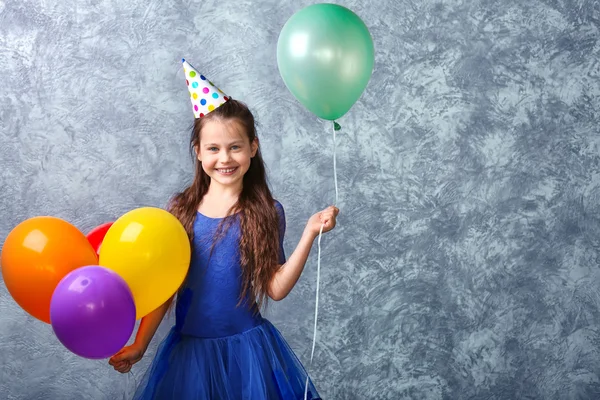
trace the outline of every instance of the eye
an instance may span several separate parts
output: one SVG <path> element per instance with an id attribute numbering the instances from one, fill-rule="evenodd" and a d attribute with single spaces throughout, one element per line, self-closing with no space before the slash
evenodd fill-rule
<path id="1" fill-rule="evenodd" d="M 207 149 L 210 151 L 214 151 L 219 150 L 215 147 L 211 147 Z"/>
<path id="2" fill-rule="evenodd" d="M 241 147 L 237 145 L 233 145 L 231 148 L 234 150 L 236 150 L 240 148 Z"/>

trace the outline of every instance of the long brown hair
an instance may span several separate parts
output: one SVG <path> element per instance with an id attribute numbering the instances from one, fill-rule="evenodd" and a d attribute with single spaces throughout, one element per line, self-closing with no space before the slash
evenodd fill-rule
<path id="1" fill-rule="evenodd" d="M 265 166 L 259 147 L 255 155 L 251 160 L 249 168 L 243 178 L 243 186 L 237 202 L 229 209 L 228 216 L 239 215 L 241 228 L 240 247 L 242 274 L 242 291 L 240 297 L 240 305 L 249 294 L 257 301 L 250 301 L 250 307 L 258 312 L 268 299 L 268 289 L 278 265 L 279 243 L 279 222 L 274 200 L 267 182 Z M 195 158 L 195 174 L 192 184 L 184 190 L 174 196 L 169 205 L 169 210 L 183 225 L 191 241 L 194 237 L 193 228 L 199 206 L 210 185 L 210 178 L 204 171 L 200 162 Z M 251 144 L 257 137 L 254 116 L 245 104 L 232 98 L 202 118 L 195 120 L 190 139 L 192 154 L 199 148 L 202 129 L 210 120 L 236 121 L 241 125 Z M 231 218 L 225 218 L 220 224 L 217 234 L 231 224 Z"/>

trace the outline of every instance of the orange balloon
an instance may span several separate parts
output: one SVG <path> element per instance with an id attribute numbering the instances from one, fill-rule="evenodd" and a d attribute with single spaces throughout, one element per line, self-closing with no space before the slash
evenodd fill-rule
<path id="1" fill-rule="evenodd" d="M 16 226 L 9 234 L 5 240 L 0 258 L 3 279 L 8 290 L 12 297 L 23 309 L 34 317 L 46 323 L 50 323 L 50 304 L 53 293 L 60 280 L 71 271 L 83 266 L 98 264 L 98 258 L 94 250 L 84 234 L 71 224 L 59 218 L 47 216 L 29 218 Z"/>

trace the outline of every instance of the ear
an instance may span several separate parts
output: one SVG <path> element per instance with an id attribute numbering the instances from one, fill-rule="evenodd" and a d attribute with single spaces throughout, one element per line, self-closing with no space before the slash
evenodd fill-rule
<path id="1" fill-rule="evenodd" d="M 259 146 L 259 143 L 258 138 L 256 138 L 252 141 L 251 146 L 251 155 L 252 159 L 256 154 Z"/>
<path id="2" fill-rule="evenodd" d="M 201 159 L 201 155 L 199 147 L 199 145 L 195 145 L 194 147 L 194 151 L 196 155 L 197 159 L 197 160 L 201 162 L 202 161 Z"/>

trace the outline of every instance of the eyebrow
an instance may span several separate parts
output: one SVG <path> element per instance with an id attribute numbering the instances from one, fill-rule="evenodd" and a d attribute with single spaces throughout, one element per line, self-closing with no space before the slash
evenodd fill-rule
<path id="1" fill-rule="evenodd" d="M 243 144 L 243 142 L 242 140 L 239 140 L 232 142 L 228 144 L 229 146 L 237 144 Z M 211 146 L 219 146 L 219 144 L 215 143 L 208 143 L 208 144 L 203 145 L 208 147 Z"/>

